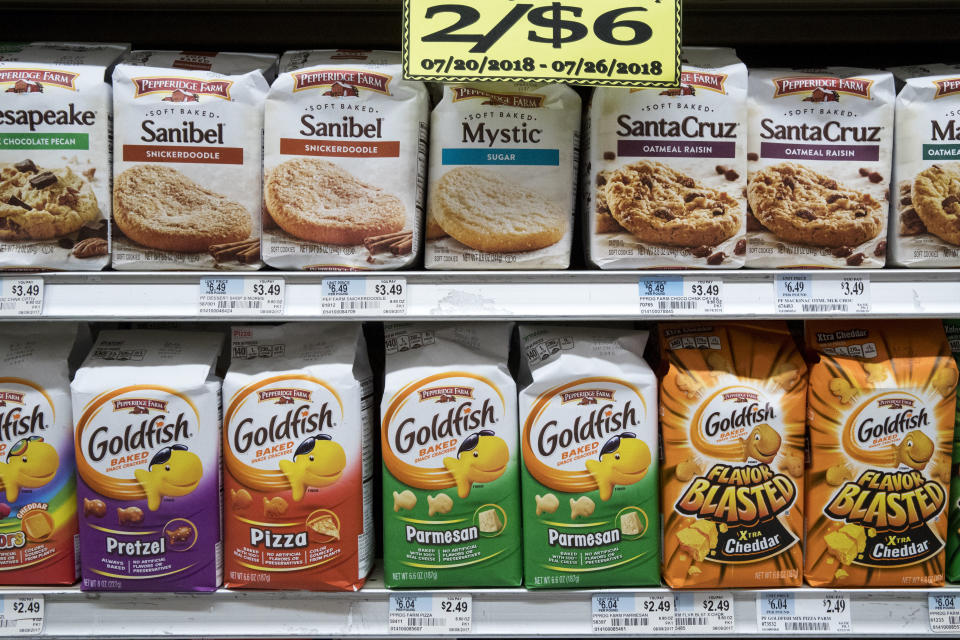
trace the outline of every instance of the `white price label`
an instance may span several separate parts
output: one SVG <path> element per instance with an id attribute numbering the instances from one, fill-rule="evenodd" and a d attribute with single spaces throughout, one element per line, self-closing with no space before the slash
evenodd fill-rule
<path id="1" fill-rule="evenodd" d="M 639 281 L 640 312 L 652 315 L 688 315 L 706 313 L 723 313 L 723 279 L 700 276 L 659 276 L 644 278 Z"/>
<path id="2" fill-rule="evenodd" d="M 0 317 L 38 316 L 42 315 L 44 295 L 44 282 L 42 278 L 23 278 L 12 277 L 3 279 L 0 294 Z"/>
<path id="3" fill-rule="evenodd" d="M 0 617 L 0 636 L 38 635 L 43 631 L 44 615 L 44 598 L 41 594 L 36 596 L 2 596 L 2 617 Z"/>
<path id="4" fill-rule="evenodd" d="M 828 634 L 851 633 L 851 609 L 849 593 L 835 592 L 823 594 L 795 594 L 791 592 L 762 592 L 757 594 L 756 600 L 759 631 L 763 633 L 797 633 Z"/>
<path id="5" fill-rule="evenodd" d="M 701 592 L 679 593 L 675 595 L 675 628 L 677 632 L 684 632 L 688 634 L 732 632 L 735 627 L 734 600 L 732 592 L 724 591 L 720 592 Z"/>
<path id="6" fill-rule="evenodd" d="M 842 275 L 830 273 L 826 274 L 779 274 L 775 275 L 776 299 L 776 309 L 778 313 L 792 314 L 831 313 L 869 313 L 872 307 L 869 275 Z"/>
<path id="7" fill-rule="evenodd" d="M 358 315 L 406 315 L 407 290 L 405 278 L 340 277 L 342 278 L 325 278 L 322 282 L 321 313 L 325 315 L 351 316 Z"/>
<path id="8" fill-rule="evenodd" d="M 213 277 L 201 278 L 199 292 L 199 315 L 235 316 L 267 316 L 282 315 L 284 311 L 285 289 L 285 281 L 281 278 Z"/>
<path id="9" fill-rule="evenodd" d="M 944 595 L 929 593 L 928 598 L 929 623 L 932 631 L 940 633 L 960 633 L 960 596 L 954 595 Z"/>
<path id="10" fill-rule="evenodd" d="M 674 595 L 639 594 L 593 594 L 592 599 L 592 629 L 594 633 L 668 633 L 674 630 Z"/>
<path id="11" fill-rule="evenodd" d="M 402 593 L 389 595 L 389 633 L 434 635 L 447 634 L 469 634 L 472 630 L 472 596 L 466 595 Z"/>

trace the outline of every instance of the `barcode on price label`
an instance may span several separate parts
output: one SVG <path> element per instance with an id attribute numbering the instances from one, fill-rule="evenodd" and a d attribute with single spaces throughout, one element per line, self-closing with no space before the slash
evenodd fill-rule
<path id="1" fill-rule="evenodd" d="M 960 596 L 951 594 L 945 595 L 930 593 L 928 597 L 929 622 L 931 631 L 941 633 L 960 633 Z"/>
<path id="2" fill-rule="evenodd" d="M 374 315 L 406 315 L 407 290 L 405 278 L 353 278 L 343 277 L 341 278 L 326 278 L 322 280 L 321 311 L 324 315 L 351 316 Z"/>
<path id="3" fill-rule="evenodd" d="M 621 633 L 625 632 L 644 633 L 661 633 L 674 631 L 674 595 L 638 594 L 593 594 L 592 599 L 592 629 L 594 633 Z"/>
<path id="4" fill-rule="evenodd" d="M 706 592 L 680 593 L 675 595 L 675 619 L 676 631 L 685 632 L 689 634 L 729 632 L 735 629 L 734 600 L 731 591 L 722 592 Z"/>
<path id="5" fill-rule="evenodd" d="M 844 276 L 832 274 L 776 274 L 775 279 L 777 313 L 796 314 L 839 313 L 867 313 L 871 311 L 872 305 L 869 275 Z"/>
<path id="6" fill-rule="evenodd" d="M 2 289 L 0 289 L 0 317 L 41 316 L 43 311 L 44 289 L 44 282 L 42 278 L 31 278 L 5 277 L 2 281 Z"/>
<path id="7" fill-rule="evenodd" d="M 26 597 L 18 597 L 2 596 L 2 616 L 0 616 L 0 636 L 38 635 L 43 631 L 44 615 L 44 599 L 42 595 Z"/>
<path id="8" fill-rule="evenodd" d="M 701 276 L 660 276 L 644 278 L 639 281 L 639 297 L 641 313 L 653 315 L 692 315 L 704 313 L 723 313 L 723 280 L 718 278 L 709 278 Z"/>
<path id="9" fill-rule="evenodd" d="M 823 634 L 849 633 L 852 631 L 850 597 L 845 592 L 830 592 L 823 594 L 795 594 L 791 592 L 762 592 L 757 594 L 756 600 L 759 631 L 773 633 L 800 633 Z"/>
<path id="10" fill-rule="evenodd" d="M 284 311 L 285 281 L 281 278 L 213 277 L 201 278 L 199 292 L 199 315 L 236 316 L 263 316 L 282 315 Z"/>
<path id="11" fill-rule="evenodd" d="M 388 625 L 390 634 L 469 634 L 472 629 L 472 595 L 447 594 L 441 595 L 406 593 L 391 595 L 389 601 L 389 616 Z"/>

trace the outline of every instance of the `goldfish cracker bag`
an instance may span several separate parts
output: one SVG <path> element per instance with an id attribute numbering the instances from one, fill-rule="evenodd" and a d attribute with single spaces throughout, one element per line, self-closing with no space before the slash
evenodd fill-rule
<path id="1" fill-rule="evenodd" d="M 94 591 L 213 591 L 220 585 L 222 566 L 220 507 L 220 380 L 212 374 L 223 340 L 217 333 L 130 330 L 102 331 L 71 385 L 78 475 L 77 493 L 80 529 L 82 589 Z"/>
<path id="2" fill-rule="evenodd" d="M 946 579 L 950 582 L 960 582 L 960 476 L 956 473 L 960 460 L 960 411 L 960 402 L 958 402 L 954 427 L 954 433 L 950 479 L 950 502 L 948 512 L 948 527 L 946 573 Z M 948 341 L 954 359 L 960 367 L 960 320 L 944 320 L 944 327 Z M 960 397 L 960 387 L 958 387 L 958 397 Z"/>
<path id="3" fill-rule="evenodd" d="M 525 582 L 528 588 L 553 587 L 599 587 L 659 585 L 659 530 L 657 476 L 657 388 L 655 376 L 642 357 L 648 335 L 647 331 L 522 325 L 519 330 L 522 350 L 520 382 L 526 385 L 519 395 L 521 432 Z"/>
<path id="4" fill-rule="evenodd" d="M 947 532 L 947 502 L 956 400 L 957 369 L 940 322 L 930 319 L 905 322 L 844 320 L 806 322 L 806 346 L 820 358 L 811 368 L 808 407 L 811 461 L 808 471 L 806 554 L 805 577 L 811 586 L 935 586 L 944 584 L 944 549 Z"/>
<path id="5" fill-rule="evenodd" d="M 664 520 L 663 572 L 666 583 L 675 588 L 749 587 L 785 587 L 801 585 L 802 563 L 804 420 L 806 393 L 806 365 L 785 323 L 775 322 L 729 323 L 707 324 L 665 324 L 660 327 L 660 344 L 666 372 L 660 387 L 660 409 L 663 443 L 662 492 Z"/>
<path id="6" fill-rule="evenodd" d="M 420 324 L 390 324 L 385 327 L 386 372 L 381 410 L 381 444 L 383 463 L 383 508 L 385 584 L 388 588 L 516 586 L 522 582 L 522 567 L 516 386 L 507 366 L 512 323 L 467 323 L 449 324 L 432 322 Z"/>
<path id="7" fill-rule="evenodd" d="M 224 423 L 224 449 L 226 587 L 273 589 L 356 590 L 362 586 L 372 565 L 374 536 L 372 507 L 373 459 L 373 383 L 360 324 L 296 324 L 236 327 L 232 331 L 232 362 L 223 385 Z"/>
<path id="8" fill-rule="evenodd" d="M 67 360 L 77 335 L 76 324 L 45 324 L 3 323 L 0 337 L 0 482 L 0 585 L 71 584 L 78 578 L 76 490 L 72 424 Z"/>

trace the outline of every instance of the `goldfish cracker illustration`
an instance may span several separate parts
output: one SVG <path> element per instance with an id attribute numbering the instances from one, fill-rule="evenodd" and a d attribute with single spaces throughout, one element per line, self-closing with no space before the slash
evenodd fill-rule
<path id="1" fill-rule="evenodd" d="M 507 444 L 491 430 L 484 429 L 465 438 L 457 451 L 457 458 L 445 457 L 442 464 L 452 475 L 456 484 L 458 495 L 461 499 L 468 498 L 473 483 L 485 483 L 494 481 L 504 473 L 510 460 L 510 453 Z"/>
<path id="2" fill-rule="evenodd" d="M 700 323 L 662 323 L 658 328 L 661 355 L 666 365 L 659 391 L 664 464 L 661 485 L 663 520 L 663 578 L 672 588 L 787 587 L 802 584 L 803 462 L 806 403 L 805 362 L 785 322 Z M 720 358 L 731 365 L 726 376 L 705 375 Z M 704 381 L 698 394 L 691 396 L 682 382 L 687 379 Z"/>
<path id="3" fill-rule="evenodd" d="M 17 585 L 73 584 L 77 579 L 75 547 L 78 501 L 75 488 L 75 465 L 68 361 L 76 343 L 83 343 L 86 332 L 73 323 L 38 323 L 4 322 L 0 327 L 0 469 L 0 585 Z"/>
<path id="4" fill-rule="evenodd" d="M 955 391 L 945 397 L 939 383 L 956 377 L 956 366 L 940 322 L 914 319 L 908 322 L 846 320 L 842 321 L 808 321 L 805 328 L 807 348 L 815 359 L 809 378 L 808 423 L 811 456 L 808 478 L 823 480 L 809 484 L 807 494 L 805 577 L 815 587 L 902 586 L 935 586 L 944 584 L 947 526 L 947 486 L 938 466 L 951 456 L 956 405 Z M 838 379 L 858 391 L 845 397 L 832 392 Z"/>
<path id="5" fill-rule="evenodd" d="M 645 331 L 583 327 L 521 325 L 520 398 L 525 586 L 533 588 L 628 586 L 659 584 L 659 538 L 657 492 L 658 462 L 653 454 L 658 451 L 656 377 L 642 357 L 649 334 Z"/>
<path id="6" fill-rule="evenodd" d="M 164 532 L 168 540 L 168 544 L 174 545 L 187 543 L 191 538 L 194 530 L 188 526 L 180 526 L 173 529 L 166 529 Z"/>
<path id="7" fill-rule="evenodd" d="M 697 397 L 702 386 L 694 378 L 687 374 L 683 373 L 677 373 L 675 383 L 678 389 L 687 395 L 688 398 L 692 399 Z"/>
<path id="8" fill-rule="evenodd" d="M 958 379 L 958 373 L 956 367 L 943 366 L 935 372 L 931 383 L 938 392 L 945 397 L 953 395 L 956 391 Z"/>
<path id="9" fill-rule="evenodd" d="M 102 330 L 71 384 L 75 424 L 74 453 L 77 463 L 77 491 L 80 504 L 81 589 L 88 591 L 213 591 L 219 587 L 223 576 L 219 557 L 221 540 L 220 407 L 220 380 L 214 375 L 223 340 L 220 333 L 146 330 Z M 190 526 L 192 532 L 188 544 L 174 544 L 167 532 Z"/>
<path id="10" fill-rule="evenodd" d="M 390 323 L 384 327 L 385 367 L 384 389 L 380 407 L 380 444 L 382 460 L 384 580 L 388 588 L 518 586 L 522 579 L 522 562 L 516 385 L 507 366 L 511 323 Z"/>
<path id="11" fill-rule="evenodd" d="M 829 383 L 828 387 L 830 392 L 839 399 L 842 404 L 849 404 L 853 398 L 857 394 L 857 390 L 847 381 L 841 378 L 833 378 Z"/>
<path id="12" fill-rule="evenodd" d="M 236 326 L 231 329 L 231 350 L 235 355 L 225 377 L 223 389 L 224 422 L 223 426 L 224 482 L 232 508 L 224 508 L 225 536 L 224 545 L 225 585 L 232 588 L 354 591 L 362 587 L 372 566 L 375 526 L 373 520 L 373 380 L 361 326 L 354 323 L 294 323 L 276 326 Z M 254 505 L 250 509 L 236 508 L 248 500 Z"/>
<path id="13" fill-rule="evenodd" d="M 941 450 L 936 456 L 946 458 L 936 466 L 939 472 L 930 472 L 948 487 L 948 482 L 944 476 L 949 477 L 950 496 L 946 548 L 946 580 L 952 583 L 960 582 L 960 474 L 953 473 L 953 469 L 960 469 L 960 401 L 959 399 L 954 421 L 953 449 L 950 455 Z M 944 320 L 943 325 L 954 362 L 960 367 L 960 320 Z M 960 398 L 960 387 L 954 394 Z"/>

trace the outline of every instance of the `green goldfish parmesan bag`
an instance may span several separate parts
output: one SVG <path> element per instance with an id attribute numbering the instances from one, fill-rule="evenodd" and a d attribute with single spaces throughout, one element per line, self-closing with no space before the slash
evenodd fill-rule
<path id="1" fill-rule="evenodd" d="M 947 582 L 960 582 L 960 477 L 957 473 L 957 468 L 960 463 L 960 410 L 960 402 L 958 402 L 954 436 L 950 482 L 947 548 L 946 575 Z M 944 326 L 953 356 L 960 368 L 960 320 L 944 320 Z M 958 387 L 958 398 L 960 398 L 960 387 Z"/>
<path id="2" fill-rule="evenodd" d="M 642 331 L 526 325 L 520 327 L 522 350 L 520 406 L 524 534 L 525 580 L 527 588 L 638 586 L 659 584 L 659 529 L 657 451 L 657 380 L 642 356 L 649 333 Z"/>
<path id="3" fill-rule="evenodd" d="M 385 327 L 386 372 L 381 410 L 381 440 L 383 465 L 384 549 L 385 583 L 389 588 L 518 586 L 522 579 L 518 462 L 518 434 L 515 383 L 507 368 L 511 324 L 496 323 L 424 324 L 391 324 Z"/>

